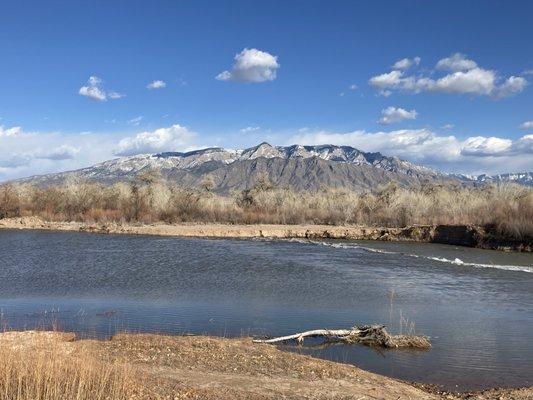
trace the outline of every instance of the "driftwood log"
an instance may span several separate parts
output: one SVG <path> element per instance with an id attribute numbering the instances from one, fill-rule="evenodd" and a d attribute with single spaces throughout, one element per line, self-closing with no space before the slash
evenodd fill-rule
<path id="1" fill-rule="evenodd" d="M 266 343 L 270 344 L 281 343 L 294 340 L 301 345 L 306 337 L 322 337 L 329 341 L 351 343 L 360 343 L 366 345 L 387 348 L 410 348 L 429 349 L 431 345 L 428 338 L 424 336 L 408 335 L 391 335 L 385 330 L 385 326 L 381 325 L 366 325 L 362 326 L 355 326 L 349 329 L 319 329 L 302 332 L 291 335 L 267 339 L 254 339 L 253 343 Z"/>

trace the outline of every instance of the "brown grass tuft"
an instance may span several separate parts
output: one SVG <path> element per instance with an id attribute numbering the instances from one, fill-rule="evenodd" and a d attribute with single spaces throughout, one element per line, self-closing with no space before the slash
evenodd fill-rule
<path id="1" fill-rule="evenodd" d="M 60 346 L 53 340 L 49 340 L 41 334 L 27 340 L 19 337 L 10 341 L 3 340 L 0 344 L 0 400 L 62 400 L 66 399 L 87 400 L 105 400 L 110 399 L 117 400 L 134 398 L 136 391 L 133 376 L 126 366 L 118 364 L 105 364 L 95 359 L 88 351 L 80 350 L 71 353 L 68 347 Z M 13 335 L 24 335 L 27 333 L 20 333 L 12 332 Z"/>

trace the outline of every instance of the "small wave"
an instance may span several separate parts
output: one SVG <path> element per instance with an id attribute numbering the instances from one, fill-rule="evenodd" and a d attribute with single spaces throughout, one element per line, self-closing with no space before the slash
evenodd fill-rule
<path id="1" fill-rule="evenodd" d="M 338 248 L 345 249 L 359 249 L 364 251 L 376 253 L 391 254 L 401 254 L 401 253 L 372 248 L 353 244 L 335 243 L 320 241 L 315 241 L 307 239 L 299 239 L 293 238 L 291 239 L 287 239 L 286 241 L 305 244 L 320 245 L 328 247 Z"/>
<path id="2" fill-rule="evenodd" d="M 424 257 L 436 261 L 457 265 L 461 265 L 474 267 L 479 268 L 492 268 L 504 270 L 516 271 L 520 271 L 524 272 L 533 273 L 533 267 L 526 266 L 510 265 L 489 264 L 479 263 L 465 262 L 457 257 L 453 260 L 441 257 Z"/>
<path id="3" fill-rule="evenodd" d="M 450 259 L 443 257 L 425 256 L 400 252 L 389 251 L 380 249 L 353 244 L 339 243 L 335 243 L 320 241 L 316 241 L 305 239 L 289 239 L 286 241 L 307 244 L 320 245 L 342 249 L 357 249 L 368 252 L 386 254 L 395 254 L 415 258 L 420 258 L 461 266 L 466 266 L 478 268 L 491 268 L 503 270 L 533 273 L 533 267 L 529 266 L 511 265 L 490 264 L 466 262 L 458 258 Z"/>

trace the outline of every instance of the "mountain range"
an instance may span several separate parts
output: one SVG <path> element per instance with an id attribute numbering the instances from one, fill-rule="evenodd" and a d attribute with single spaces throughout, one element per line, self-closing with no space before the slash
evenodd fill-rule
<path id="1" fill-rule="evenodd" d="M 300 190 L 316 190 L 322 188 L 343 188 L 355 190 L 370 189 L 392 181 L 403 187 L 416 186 L 425 183 L 482 184 L 492 182 L 504 182 L 511 181 L 533 186 L 533 173 L 528 173 L 491 176 L 483 175 L 479 176 L 451 175 L 395 157 L 385 156 L 378 152 L 374 153 L 364 152 L 349 146 L 320 145 L 315 146 L 273 146 L 265 142 L 256 146 L 242 150 L 215 148 L 209 148 L 187 152 L 165 152 L 157 154 L 148 154 L 117 158 L 89 167 L 73 171 L 29 177 L 18 181 L 44 186 L 61 183 L 72 176 L 106 184 L 111 184 L 121 181 L 130 181 L 145 171 L 158 171 L 167 179 L 185 187 L 200 187 L 208 178 L 215 191 L 222 192 L 252 188 L 260 178 L 267 177 L 274 185 Z"/>

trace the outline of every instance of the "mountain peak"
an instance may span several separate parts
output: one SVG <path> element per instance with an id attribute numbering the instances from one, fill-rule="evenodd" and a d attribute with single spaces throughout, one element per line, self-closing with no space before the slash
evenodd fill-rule
<path id="1" fill-rule="evenodd" d="M 218 147 L 212 147 L 186 152 L 163 152 L 151 155 L 147 154 L 114 159 L 84 169 L 39 177 L 28 178 L 23 181 L 41 184 L 58 183 L 72 175 L 95 181 L 111 183 L 123 180 L 133 179 L 137 174 L 147 170 L 157 170 L 169 179 L 175 180 L 186 186 L 196 186 L 205 175 L 217 176 L 223 182 L 218 185 L 223 190 L 247 188 L 253 181 L 250 177 L 255 173 L 255 169 L 248 169 L 252 160 L 269 159 L 269 163 L 261 163 L 261 170 L 269 175 L 271 181 L 283 186 L 306 189 L 324 187 L 368 188 L 375 184 L 384 184 L 393 180 L 405 185 L 413 184 L 421 179 L 428 180 L 458 179 L 409 162 L 395 157 L 384 156 L 379 153 L 367 153 L 349 146 L 325 145 L 309 145 L 273 146 L 265 141 L 255 146 L 242 150 L 226 149 Z M 323 165 L 329 165 L 326 173 Z"/>

